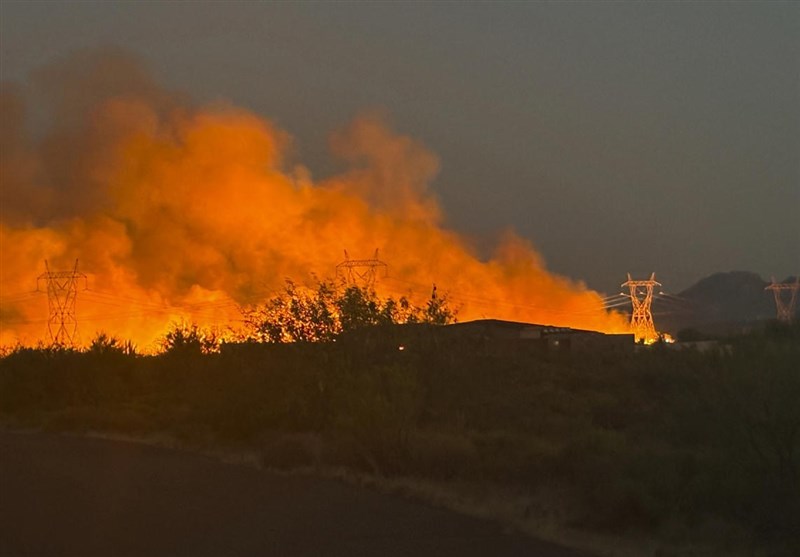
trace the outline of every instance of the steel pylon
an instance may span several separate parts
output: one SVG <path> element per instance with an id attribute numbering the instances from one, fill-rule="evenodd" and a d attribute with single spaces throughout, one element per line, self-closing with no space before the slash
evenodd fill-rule
<path id="1" fill-rule="evenodd" d="M 790 323 L 794 320 L 798 293 L 800 289 L 800 277 L 797 277 L 794 283 L 777 283 L 774 277 L 772 277 L 772 283 L 764 289 L 773 291 L 776 307 L 778 321 Z M 788 301 L 784 298 L 783 294 L 784 290 L 789 292 Z"/>
<path id="2" fill-rule="evenodd" d="M 345 259 L 336 266 L 336 272 L 337 276 L 345 281 L 348 286 L 355 286 L 364 287 L 369 289 L 373 289 L 381 269 L 385 277 L 388 272 L 388 265 L 378 258 L 379 251 L 376 248 L 373 259 L 350 259 L 347 250 L 344 250 Z"/>
<path id="3" fill-rule="evenodd" d="M 71 271 L 50 271 L 48 262 L 45 261 L 46 272 L 37 277 L 37 289 L 42 280 L 46 281 L 47 287 L 49 313 L 48 324 L 48 331 L 51 342 L 55 345 L 65 347 L 75 346 L 78 342 L 78 325 L 75 311 L 79 280 L 83 280 L 86 286 L 86 275 L 78 271 L 78 260 L 76 259 L 74 267 Z"/>
<path id="4" fill-rule="evenodd" d="M 637 342 L 642 340 L 645 344 L 649 344 L 658 340 L 658 334 L 656 330 L 652 314 L 651 307 L 653 296 L 653 287 L 662 285 L 655 280 L 655 273 L 652 273 L 650 279 L 646 280 L 633 280 L 630 273 L 627 273 L 628 280 L 620 286 L 629 286 L 632 309 L 630 326 Z"/>

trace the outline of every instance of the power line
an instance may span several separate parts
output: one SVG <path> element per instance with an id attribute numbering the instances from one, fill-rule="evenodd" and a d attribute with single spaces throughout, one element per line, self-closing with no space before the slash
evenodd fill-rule
<path id="1" fill-rule="evenodd" d="M 655 279 L 655 273 L 652 273 L 650 279 L 646 280 L 633 280 L 630 273 L 627 274 L 628 280 L 620 286 L 629 287 L 630 291 L 630 299 L 632 306 L 631 323 L 631 327 L 637 341 L 642 340 L 646 343 L 654 342 L 658 337 L 655 327 L 651 310 L 651 306 L 653 298 L 653 290 L 655 286 L 662 286 Z"/>
<path id="2" fill-rule="evenodd" d="M 777 313 L 777 319 L 782 322 L 791 323 L 794 319 L 797 300 L 797 295 L 800 288 L 800 276 L 792 283 L 777 283 L 772 276 L 772 283 L 764 289 L 773 291 Z M 788 300 L 784 299 L 783 292 L 789 291 Z"/>
<path id="3" fill-rule="evenodd" d="M 382 269 L 384 277 L 388 276 L 388 265 L 379 259 L 379 251 L 377 248 L 372 259 L 350 259 L 347 250 L 344 251 L 345 260 L 336 265 L 336 276 L 345 280 L 347 285 L 364 287 L 369 288 L 374 288 L 379 273 Z"/>
<path id="4" fill-rule="evenodd" d="M 75 312 L 78 282 L 82 279 L 86 286 L 86 275 L 78 272 L 78 262 L 76 258 L 74 268 L 70 271 L 50 271 L 48 263 L 45 259 L 46 272 L 37 277 L 37 287 L 40 280 L 45 280 L 47 284 L 48 304 L 49 309 L 48 330 L 51 342 L 55 345 L 64 346 L 74 346 L 78 340 L 78 324 Z"/>
<path id="5" fill-rule="evenodd" d="M 606 305 L 602 305 L 578 311 L 566 311 L 555 309 L 551 307 L 523 304 L 504 300 L 490 299 L 462 293 L 448 289 L 446 293 L 447 297 L 456 301 L 493 307 L 501 305 L 517 309 L 532 311 L 537 311 L 567 317 L 572 317 L 585 316 L 593 314 L 599 314 L 616 307 L 628 304 L 627 296 L 624 303 Z M 401 282 L 421 288 L 428 288 L 428 287 L 415 282 L 397 278 L 398 277 L 387 277 L 391 281 Z"/>

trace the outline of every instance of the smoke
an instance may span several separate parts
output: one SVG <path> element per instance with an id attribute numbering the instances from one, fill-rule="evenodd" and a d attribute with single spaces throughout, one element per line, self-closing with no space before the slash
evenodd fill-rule
<path id="1" fill-rule="evenodd" d="M 540 257 L 528 243 L 510 233 L 489 261 L 480 261 L 455 232 L 441 227 L 441 209 L 429 189 L 440 163 L 422 144 L 392 131 L 381 113 L 367 113 L 331 137 L 331 150 L 349 166 L 345 173 L 315 182 L 308 169 L 286 163 L 292 139 L 262 117 L 230 105 L 195 106 L 184 96 L 160 88 L 136 60 L 122 51 L 84 51 L 44 68 L 25 84 L 4 84 L 0 93 L 0 170 L 2 174 L 0 218 L 2 304 L 0 342 L 32 342 L 46 335 L 46 296 L 30 293 L 46 258 L 52 268 L 71 268 L 76 258 L 89 277 L 89 292 L 79 292 L 77 317 L 85 338 L 100 329 L 147 344 L 177 318 L 224 325 L 238 318 L 237 305 L 263 301 L 288 278 L 301 282 L 331 276 L 345 249 L 355 258 L 371 256 L 376 247 L 390 267 L 390 276 L 379 281 L 379 293 L 425 298 L 434 282 L 459 306 L 461 320 L 485 316 L 612 331 L 626 330 L 623 318 L 603 311 L 601 298 L 581 284 L 549 273 Z"/>

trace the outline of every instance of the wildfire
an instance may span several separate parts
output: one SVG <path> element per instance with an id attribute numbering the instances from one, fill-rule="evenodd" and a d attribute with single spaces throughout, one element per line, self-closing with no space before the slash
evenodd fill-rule
<path id="1" fill-rule="evenodd" d="M 482 261 L 455 232 L 442 228 L 440 207 L 428 188 L 438 169 L 437 157 L 411 138 L 393 133 L 379 116 L 362 116 L 332 138 L 332 151 L 350 165 L 348 172 L 317 181 L 305 167 L 289 164 L 290 136 L 256 114 L 225 104 L 197 108 L 157 86 L 135 62 L 121 54 L 82 53 L 44 71 L 30 87 L 41 87 L 48 96 L 49 128 L 32 138 L 21 87 L 3 87 L 1 101 L 0 281 L 2 293 L 0 344 L 31 343 L 46 337 L 47 295 L 31 292 L 47 258 L 53 268 L 70 267 L 76 258 L 89 278 L 89 290 L 78 292 L 77 315 L 84 342 L 102 330 L 147 346 L 173 322 L 180 319 L 224 327 L 241 319 L 240 306 L 264 301 L 289 278 L 301 283 L 331 277 L 343 252 L 371 254 L 376 247 L 389 266 L 389 276 L 376 283 L 378 293 L 424 301 L 434 281 L 458 309 L 461 321 L 484 316 L 622 333 L 629 328 L 623 316 L 605 311 L 601 297 L 580 283 L 548 272 L 539 254 L 524 240 L 509 234 L 488 261 Z"/>

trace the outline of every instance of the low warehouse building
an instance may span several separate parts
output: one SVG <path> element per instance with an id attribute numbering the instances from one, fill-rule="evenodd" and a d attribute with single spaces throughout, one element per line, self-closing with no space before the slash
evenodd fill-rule
<path id="1" fill-rule="evenodd" d="M 617 352 L 632 351 L 635 344 L 633 334 L 605 334 L 600 332 L 537 324 L 489 319 L 447 325 L 440 333 L 444 338 L 460 337 L 496 347 L 533 348 L 549 351 L 573 352 L 610 351 Z"/>

